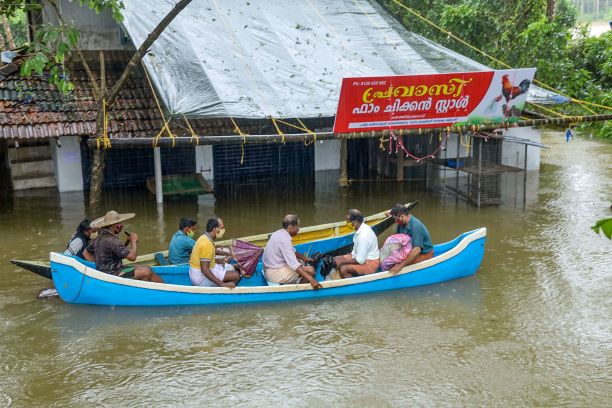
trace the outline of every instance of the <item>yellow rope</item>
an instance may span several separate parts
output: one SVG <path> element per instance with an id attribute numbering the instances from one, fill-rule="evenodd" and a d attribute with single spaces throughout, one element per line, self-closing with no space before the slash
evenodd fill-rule
<path id="1" fill-rule="evenodd" d="M 277 132 L 282 138 L 282 142 L 284 145 L 285 141 L 285 135 L 280 129 L 275 118 L 271 117 L 272 122 L 274 126 L 275 127 Z"/>
<path id="2" fill-rule="evenodd" d="M 543 106 L 539 104 L 531 102 L 528 102 L 531 104 L 543 110 L 553 114 L 557 116 L 562 118 L 566 118 L 567 116 L 559 112 L 546 108 Z"/>
<path id="3" fill-rule="evenodd" d="M 96 138 L 97 149 L 100 149 L 100 142 L 102 142 L 102 149 L 108 149 L 112 147 L 110 138 L 108 136 L 108 127 L 109 115 L 107 109 L 106 101 L 107 100 L 103 99 L 103 124 L 102 137 Z"/>
<path id="4" fill-rule="evenodd" d="M 460 142 L 460 144 L 466 148 L 466 155 L 470 155 L 472 147 L 472 140 L 471 136 L 467 133 L 466 143 L 464 144 L 462 136 L 462 132 L 460 126 L 458 129 L 458 135 Z"/>
<path id="5" fill-rule="evenodd" d="M 190 123 L 184 114 L 182 115 L 186 123 L 191 135 L 191 138 L 189 143 L 192 144 L 195 139 L 196 146 L 199 146 L 199 138 L 198 136 L 193 129 Z"/>
<path id="6" fill-rule="evenodd" d="M 393 2 L 420 19 L 426 22 L 448 36 L 456 40 L 462 44 L 488 58 L 506 68 L 511 69 L 513 68 L 504 62 L 488 54 L 484 51 L 474 46 L 447 30 L 446 30 L 402 3 L 397 0 L 393 0 Z M 584 105 L 586 104 L 612 110 L 612 107 L 605 106 L 590 102 L 576 99 L 566 94 L 559 90 L 545 84 L 540 81 L 534 79 L 534 83 L 535 83 L 542 87 L 557 93 L 570 99 L 570 101 L 580 104 L 584 108 L 593 114 L 597 113 Z"/>
<path id="7" fill-rule="evenodd" d="M 300 123 L 301 127 L 282 120 L 280 119 L 275 119 L 276 121 L 277 122 L 307 133 L 311 135 L 313 135 L 313 139 L 312 143 L 315 143 L 317 139 L 316 140 L 317 136 L 316 133 L 311 130 L 298 118 L 295 119 Z M 304 140 L 304 145 L 308 147 L 309 144 L 307 139 Z M 278 131 L 278 126 L 277 129 Z"/>
<path id="8" fill-rule="evenodd" d="M 240 164 L 242 165 L 244 161 L 244 146 L 246 142 L 246 136 L 248 136 L 248 134 L 243 132 L 242 131 L 237 124 L 234 119 L 230 117 L 230 119 L 234 126 L 234 131 L 238 133 L 242 138 L 241 151 L 241 159 Z"/>
<path id="9" fill-rule="evenodd" d="M 157 144 L 160 137 L 164 130 L 167 132 L 172 141 L 172 147 L 175 147 L 175 135 L 171 131 L 168 124 L 169 120 L 167 121 L 164 114 L 154 88 L 151 81 L 148 73 L 145 67 L 143 62 L 142 64 L 143 70 L 151 90 L 158 109 L 160 113 L 162 120 L 164 124 L 161 131 L 159 132 L 153 140 L 153 147 L 157 147 Z"/>

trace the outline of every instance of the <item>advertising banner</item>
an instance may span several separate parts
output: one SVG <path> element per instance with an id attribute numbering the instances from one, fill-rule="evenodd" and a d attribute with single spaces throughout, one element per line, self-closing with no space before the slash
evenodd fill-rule
<path id="1" fill-rule="evenodd" d="M 529 87 L 533 80 L 535 68 L 505 70 L 417 75 L 351 78 L 343 79 L 334 127 L 334 133 L 344 133 L 391 129 L 423 128 L 442 127 L 453 125 L 476 125 L 516 121 L 523 110 Z"/>

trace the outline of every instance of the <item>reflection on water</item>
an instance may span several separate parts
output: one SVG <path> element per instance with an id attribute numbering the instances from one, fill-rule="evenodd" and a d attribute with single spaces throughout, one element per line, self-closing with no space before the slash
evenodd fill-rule
<path id="1" fill-rule="evenodd" d="M 481 226 L 488 227 L 487 251 L 482 268 L 475 277 L 436 285 L 376 295 L 303 302 L 226 307 L 176 308 L 115 308 L 67 305 L 57 299 L 36 300 L 36 292 L 50 282 L 9 265 L 9 258 L 45 258 L 50 250 L 62 249 L 77 223 L 87 215 L 82 194 L 41 191 L 18 194 L 0 199 L 0 341 L 0 406 L 101 406 L 189 406 L 241 404 L 251 406 L 325 406 L 487 405 L 606 406 L 612 393 L 609 374 L 612 271 L 609 241 L 589 231 L 594 220 L 609 216 L 612 145 L 577 139 L 566 145 L 561 134 L 552 133 L 543 139 L 552 149 L 544 151 L 541 174 L 529 174 L 527 207 L 523 208 L 521 191 L 512 193 L 516 179 L 503 182 L 504 205 L 477 209 L 461 201 L 403 184 L 366 182 L 354 184 L 348 192 L 337 188 L 337 173 L 319 173 L 314 180 L 276 180 L 256 189 L 248 185 L 227 186 L 208 196 L 168 200 L 160 208 L 146 191 L 113 191 L 105 196 L 104 208 L 138 213 L 127 227 L 141 235 L 142 254 L 166 246 L 182 216 L 197 217 L 203 225 L 212 214 L 223 217 L 230 237 L 276 230 L 284 213 L 297 212 L 305 225 L 341 220 L 347 207 L 357 207 L 367 214 L 383 210 L 396 201 L 420 200 L 414 213 L 427 224 L 436 243 L 452 239 L 461 232 Z"/>

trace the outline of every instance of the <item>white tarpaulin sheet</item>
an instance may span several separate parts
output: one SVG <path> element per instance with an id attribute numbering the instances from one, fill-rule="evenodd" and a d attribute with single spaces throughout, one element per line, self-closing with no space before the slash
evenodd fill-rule
<path id="1" fill-rule="evenodd" d="M 176 18 L 151 47 L 151 51 L 144 59 L 144 63 L 167 109 L 173 114 L 183 114 L 193 117 L 239 117 L 246 118 L 335 116 L 342 77 L 437 73 L 482 70 L 489 68 L 406 30 L 373 0 L 193 0 Z M 125 0 L 124 25 L 136 47 L 143 43 L 146 37 L 172 8 L 175 1 L 149 0 Z M 536 98 L 541 103 L 554 94 L 532 87 L 528 100 Z"/>

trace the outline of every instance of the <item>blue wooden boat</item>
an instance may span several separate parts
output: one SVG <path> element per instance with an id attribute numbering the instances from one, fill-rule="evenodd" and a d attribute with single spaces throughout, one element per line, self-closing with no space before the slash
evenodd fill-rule
<path id="1" fill-rule="evenodd" d="M 233 289 L 200 287 L 191 286 L 188 275 L 188 266 L 157 266 L 152 269 L 167 282 L 160 284 L 121 278 L 97 271 L 91 263 L 58 253 L 50 253 L 52 277 L 61 298 L 68 303 L 122 306 L 158 306 L 231 304 L 299 300 L 372 293 L 438 283 L 475 274 L 481 264 L 485 251 L 486 227 L 461 234 L 452 241 L 434 246 L 435 255 L 432 259 L 406 267 L 396 275 L 385 271 L 355 278 L 323 281 L 318 275 L 323 289 L 315 290 L 308 284 L 270 285 L 266 282 L 259 265 L 255 274 L 249 279 L 242 279 L 239 286 Z M 346 246 L 348 238 L 353 239 L 350 234 L 338 237 L 326 238 L 296 245 L 297 250 L 303 252 L 309 249 L 325 252 L 333 251 Z"/>

